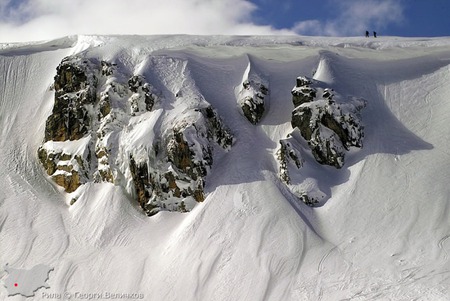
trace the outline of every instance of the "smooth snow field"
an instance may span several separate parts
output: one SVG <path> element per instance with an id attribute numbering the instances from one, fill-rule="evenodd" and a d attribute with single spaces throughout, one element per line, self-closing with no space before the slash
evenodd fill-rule
<path id="1" fill-rule="evenodd" d="M 52 41 L 17 44 L 0 44 L 0 256 L 0 300 L 48 300 L 48 294 L 102 293 L 141 294 L 144 300 L 356 300 L 450 300 L 450 38 L 343 38 L 243 36 L 72 36 Z M 50 180 L 37 158 L 37 149 L 42 144 L 46 120 L 52 110 L 55 95 L 51 88 L 57 67 L 63 58 L 76 53 L 118 63 L 137 74 L 149 75 L 156 72 L 165 85 L 163 93 L 175 93 L 184 85 L 193 85 L 216 110 L 237 140 L 229 151 L 220 153 L 206 179 L 206 200 L 188 213 L 162 212 L 148 218 L 122 186 L 105 183 L 89 183 L 82 187 L 78 201 L 70 207 L 71 196 Z M 325 198 L 319 207 L 310 207 L 298 201 L 278 177 L 277 142 L 291 132 L 292 89 L 298 76 L 314 77 L 345 96 L 352 95 L 363 98 L 367 103 L 360 115 L 366 131 L 362 149 L 350 149 L 343 169 L 320 165 L 311 159 L 297 172 L 299 177 L 322 192 Z M 245 119 L 236 103 L 235 90 L 249 66 L 266 77 L 270 87 L 270 96 L 262 121 L 256 127 Z M 6 263 L 15 268 L 30 269 L 39 263 L 54 268 L 47 282 L 50 288 L 37 290 L 35 297 L 9 296 L 3 282 L 7 276 L 3 268 Z M 181 82 L 171 64 L 182 61 L 190 83 Z M 147 70 L 151 64 L 158 70 Z"/>

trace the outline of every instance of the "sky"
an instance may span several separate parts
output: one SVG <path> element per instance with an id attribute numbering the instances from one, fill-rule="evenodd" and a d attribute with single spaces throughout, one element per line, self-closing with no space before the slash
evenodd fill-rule
<path id="1" fill-rule="evenodd" d="M 214 34 L 231 35 L 291 34 L 321 36 L 362 36 L 366 30 L 371 32 L 375 31 L 381 36 L 429 37 L 442 36 L 450 36 L 450 19 L 447 15 L 450 10 L 450 0 L 268 0 L 0 0 L 0 42 L 14 42 L 51 39 L 74 34 L 189 34 L 210 35 Z"/>

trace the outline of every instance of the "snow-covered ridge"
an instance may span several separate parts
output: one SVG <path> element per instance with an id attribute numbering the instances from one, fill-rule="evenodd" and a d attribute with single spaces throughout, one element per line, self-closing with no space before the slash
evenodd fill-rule
<path id="1" fill-rule="evenodd" d="M 27 269 L 41 263 L 54 268 L 48 279 L 49 293 L 82 292 L 142 293 L 150 300 L 448 300 L 450 236 L 448 171 L 450 167 L 449 142 L 450 50 L 449 39 L 393 38 L 248 37 L 168 36 L 78 36 L 71 40 L 1 46 L 0 63 L 0 266 Z M 337 104 L 359 104 L 353 101 L 363 97 L 366 106 L 358 113 L 364 129 L 363 148 L 348 146 L 342 168 L 318 163 L 307 140 L 292 125 L 292 113 L 296 108 L 291 92 L 299 76 L 310 78 L 318 103 L 328 105 L 327 92 L 333 93 Z M 158 171 L 162 177 L 173 170 L 165 169 L 170 150 L 183 149 L 184 142 L 203 155 L 202 145 L 211 146 L 213 162 L 204 178 L 204 201 L 195 205 L 189 213 L 162 211 L 150 218 L 141 211 L 134 183 L 141 185 L 144 198 L 147 182 L 138 180 L 143 174 Z M 55 102 L 54 78 L 64 57 L 86 59 L 95 78 L 95 104 L 82 100 L 89 92 L 88 84 L 79 85 L 76 91 L 64 93 L 68 102 L 85 104 L 90 123 L 87 132 L 80 126 L 81 139 L 45 142 L 46 119 L 52 115 Z M 248 121 L 237 104 L 236 87 L 241 88 L 246 74 L 267 81 L 269 91 L 264 113 L 256 126 Z M 47 176 L 37 154 L 40 146 L 60 154 L 54 166 L 61 178 L 74 171 L 81 172 L 90 150 L 92 159 L 87 182 L 71 193 L 66 193 Z M 224 149 L 220 133 L 207 130 L 219 119 L 234 137 L 231 148 Z M 291 183 L 285 184 L 280 167 L 285 164 Z M 180 190 L 190 188 L 179 178 L 175 183 Z M 184 128 L 183 138 L 174 134 L 173 128 Z M 149 160 L 159 144 L 159 160 Z M 0 299 L 7 299 L 6 289 L 0 289 Z M 304 205 L 315 200 L 320 201 L 315 208 Z M 202 162 L 202 158 L 194 156 L 192 161 Z M 38 290 L 37 300 L 44 299 Z"/>
<path id="2" fill-rule="evenodd" d="M 393 37 L 366 38 L 354 37 L 323 37 L 319 38 L 304 36 L 208 36 L 174 35 L 132 36 L 120 35 L 122 36 L 76 35 L 53 40 L 15 43 L 0 43 L 0 51 L 7 54 L 12 51 L 17 52 L 24 50 L 30 54 L 34 50 L 52 50 L 72 47 L 72 54 L 78 53 L 91 47 L 98 47 L 102 45 L 114 45 L 132 50 L 138 47 L 153 51 L 172 49 L 192 49 L 208 47 L 213 50 L 216 46 L 239 47 L 256 47 L 278 48 L 283 45 L 290 46 L 350 48 L 367 48 L 377 50 L 396 48 L 437 47 L 444 47 L 450 45 L 450 38 L 415 38 Z"/>

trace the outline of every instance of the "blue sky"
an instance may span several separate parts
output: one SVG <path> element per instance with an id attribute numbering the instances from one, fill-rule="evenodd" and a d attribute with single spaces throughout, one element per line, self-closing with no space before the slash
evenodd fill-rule
<path id="1" fill-rule="evenodd" d="M 450 19 L 447 15 L 450 10 L 450 0 L 163 0 L 0 0 L 0 42 L 7 42 L 50 39 L 73 34 L 220 34 L 228 35 L 289 34 L 327 36 L 362 36 L 366 30 L 377 31 L 379 36 L 396 36 L 419 37 L 450 36 Z"/>
<path id="2" fill-rule="evenodd" d="M 252 0 L 258 7 L 255 16 L 258 22 L 262 24 L 269 24 L 276 28 L 294 28 L 296 23 L 311 20 L 315 20 L 319 21 L 321 26 L 332 23 L 336 21 L 337 26 L 341 23 L 337 21 L 344 14 L 344 10 L 348 10 L 355 6 L 367 7 L 367 12 L 386 4 L 386 11 L 379 11 L 380 15 L 374 16 L 372 20 L 366 20 L 368 26 L 367 30 L 373 31 L 374 30 L 383 35 L 417 37 L 450 36 L 450 0 L 408 0 L 376 1 L 358 0 L 360 1 L 334 0 L 287 0 L 283 1 L 271 0 Z M 364 14 L 361 14 L 361 23 L 364 23 Z M 389 17 L 392 13 L 396 14 L 390 19 Z M 380 20 L 382 25 L 378 24 L 376 20 Z M 358 33 L 350 33 L 351 36 Z M 402 12 L 398 15 L 398 10 Z M 304 33 L 310 33 L 306 30 Z"/>

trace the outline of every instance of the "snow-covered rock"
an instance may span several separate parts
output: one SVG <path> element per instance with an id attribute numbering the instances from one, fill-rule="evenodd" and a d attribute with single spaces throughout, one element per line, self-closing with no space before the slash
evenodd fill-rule
<path id="1" fill-rule="evenodd" d="M 280 140 L 276 156 L 279 168 L 279 177 L 287 186 L 292 194 L 299 200 L 310 206 L 320 205 L 327 195 L 320 189 L 318 184 L 320 180 L 313 173 L 302 170 L 307 158 L 311 158 L 321 164 L 333 166 L 339 169 L 344 166 L 346 153 L 353 147 L 362 147 L 362 140 L 364 136 L 364 128 L 361 121 L 359 112 L 365 105 L 365 100 L 352 97 L 344 98 L 332 89 L 326 87 L 324 83 L 301 75 L 296 81 L 296 85 L 291 92 L 295 108 L 292 113 L 291 124 L 294 130 L 285 138 Z M 310 151 L 312 156 L 306 155 Z"/>
<path id="2" fill-rule="evenodd" d="M 177 92 L 176 103 L 172 104 L 179 112 L 171 115 L 166 119 L 161 115 L 170 101 L 166 99 L 140 74 L 129 75 L 124 69 L 119 69 L 116 63 L 77 56 L 65 58 L 58 67 L 54 85 L 55 91 L 55 103 L 52 113 L 47 119 L 44 144 L 40 147 L 38 153 L 40 161 L 52 179 L 69 193 L 74 191 L 87 182 L 110 182 L 122 186 L 135 198 L 148 215 L 152 215 L 161 210 L 171 210 L 186 211 L 192 209 L 195 203 L 204 200 L 204 179 L 213 162 L 214 143 L 227 150 L 233 142 L 233 137 L 216 112 L 197 91 L 186 91 L 185 96 Z M 149 130 L 160 133 L 158 137 L 146 134 Z M 187 90 L 195 90 L 195 86 L 189 86 Z"/>
<path id="3" fill-rule="evenodd" d="M 265 108 L 269 93 L 269 84 L 267 79 L 253 68 L 250 61 L 245 71 L 241 85 L 238 90 L 237 95 L 237 100 L 242 112 L 247 119 L 253 124 L 257 125 L 262 118 L 265 111 Z"/>
<path id="4" fill-rule="evenodd" d="M 191 116 L 195 118 L 191 123 L 184 120 L 176 125 L 153 143 L 153 150 L 145 158 L 141 157 L 136 160 L 130 151 L 129 167 L 136 191 L 138 202 L 148 215 L 152 215 L 162 210 L 178 211 L 185 212 L 193 208 L 196 202 L 202 202 L 205 198 L 204 192 L 205 178 L 213 163 L 214 144 L 225 149 L 231 147 L 234 139 L 211 106 L 207 106 L 190 112 Z"/>
<path id="5" fill-rule="evenodd" d="M 361 99 L 353 97 L 349 97 L 345 99 L 331 89 L 323 87 L 321 83 L 317 81 L 300 76 L 297 80 L 297 84 L 292 91 L 294 105 L 296 106 L 292 113 L 292 119 L 291 123 L 293 128 L 298 128 L 302 136 L 308 143 L 316 160 L 320 163 L 340 168 L 344 165 L 345 153 L 351 147 L 362 147 L 362 140 L 364 136 L 364 129 L 358 112 L 365 106 L 365 101 Z"/>
<path id="6" fill-rule="evenodd" d="M 316 89 L 312 87 L 310 87 L 311 83 L 312 83 L 311 80 L 306 77 L 298 77 L 296 83 L 296 87 L 292 90 L 293 102 L 295 107 L 299 106 L 304 103 L 313 101 L 316 96 Z"/>
<path id="7" fill-rule="evenodd" d="M 38 157 L 45 170 L 58 185 L 64 187 L 67 192 L 73 192 L 81 185 L 87 182 L 91 179 L 90 173 L 91 169 L 92 147 L 91 138 L 89 135 L 85 137 L 74 141 L 47 141 L 38 149 Z"/>
<path id="8" fill-rule="evenodd" d="M 89 132 L 89 128 L 92 120 L 89 112 L 96 101 L 97 78 L 94 73 L 90 72 L 95 63 L 91 61 L 85 60 L 80 57 L 66 57 L 57 68 L 57 73 L 54 79 L 55 98 L 55 102 L 52 113 L 47 120 L 45 132 L 45 141 L 51 140 L 55 141 L 76 140 L 81 138 Z"/>
<path id="9" fill-rule="evenodd" d="M 137 75 L 133 75 L 128 81 L 129 88 L 134 94 L 130 97 L 129 102 L 130 100 L 132 110 L 132 114 L 139 112 L 144 110 L 144 108 L 140 108 L 140 105 L 145 104 L 145 110 L 151 111 L 155 103 L 155 96 L 156 95 L 152 94 L 151 87 L 148 83 L 146 83 L 144 77 Z"/>
<path id="10" fill-rule="evenodd" d="M 283 139 L 279 141 L 280 146 L 277 152 L 277 158 L 280 165 L 279 170 L 279 176 L 286 184 L 290 184 L 290 179 L 289 170 L 293 168 L 299 169 L 303 166 L 304 160 L 302 156 L 298 146 L 294 146 L 298 143 L 291 135 L 290 137 Z"/>

